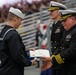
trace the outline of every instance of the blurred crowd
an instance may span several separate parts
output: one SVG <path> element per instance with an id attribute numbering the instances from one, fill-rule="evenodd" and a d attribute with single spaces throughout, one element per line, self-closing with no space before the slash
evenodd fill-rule
<path id="1" fill-rule="evenodd" d="M 29 0 L 25 1 L 27 0 L 24 0 L 24 3 L 23 0 L 21 2 L 17 2 L 17 3 L 10 5 L 12 4 L 6 4 L 2 6 L 4 7 L 0 7 L 0 23 L 6 22 L 7 15 L 8 11 L 11 6 L 19 9 L 24 13 L 27 15 L 34 13 L 39 12 L 40 7 L 41 8 L 44 8 L 49 6 L 50 1 L 54 1 L 61 2 L 63 0 L 40 0 L 36 1 L 38 0 L 33 0 L 32 3 L 26 2 Z"/>

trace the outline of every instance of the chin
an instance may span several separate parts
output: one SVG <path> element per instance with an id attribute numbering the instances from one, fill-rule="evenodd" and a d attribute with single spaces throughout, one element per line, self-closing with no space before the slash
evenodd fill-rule
<path id="1" fill-rule="evenodd" d="M 68 30 L 66 29 L 68 28 L 64 27 L 65 30 Z"/>

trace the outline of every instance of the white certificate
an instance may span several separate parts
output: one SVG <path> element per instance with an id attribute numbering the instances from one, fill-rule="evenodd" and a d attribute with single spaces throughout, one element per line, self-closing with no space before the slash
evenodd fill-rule
<path id="1" fill-rule="evenodd" d="M 34 51 L 29 51 L 30 55 L 30 57 L 50 57 L 50 55 L 49 50 L 43 49 L 39 49 Z"/>

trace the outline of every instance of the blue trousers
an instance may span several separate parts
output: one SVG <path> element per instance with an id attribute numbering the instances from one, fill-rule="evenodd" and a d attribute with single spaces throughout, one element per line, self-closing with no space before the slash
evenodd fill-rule
<path id="1" fill-rule="evenodd" d="M 44 71 L 43 72 L 42 70 L 40 75 L 52 75 L 52 73 L 51 68 L 48 69 Z"/>

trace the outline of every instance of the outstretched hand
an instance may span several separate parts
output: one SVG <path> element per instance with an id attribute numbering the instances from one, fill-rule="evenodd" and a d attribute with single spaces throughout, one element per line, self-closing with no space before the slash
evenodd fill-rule
<path id="1" fill-rule="evenodd" d="M 41 60 L 45 62 L 51 62 L 52 61 L 52 57 L 42 57 Z"/>

